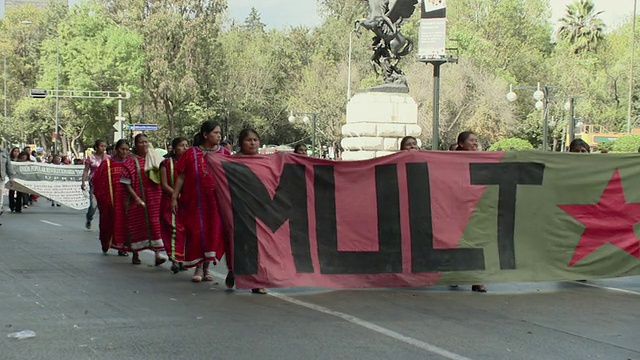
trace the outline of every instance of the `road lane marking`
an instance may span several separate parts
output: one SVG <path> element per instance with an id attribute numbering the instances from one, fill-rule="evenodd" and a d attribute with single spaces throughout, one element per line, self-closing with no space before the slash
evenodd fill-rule
<path id="1" fill-rule="evenodd" d="M 62 225 L 52 222 L 45 220 L 40 220 L 41 222 L 51 225 L 61 227 Z"/>
<path id="2" fill-rule="evenodd" d="M 450 360 L 471 360 L 470 358 L 451 352 L 447 350 L 411 337 L 406 336 L 394 331 L 351 315 L 326 308 L 322 306 L 299 300 L 289 296 L 275 292 L 269 292 L 268 295 L 272 296 L 284 301 L 322 313 L 336 317 L 369 330 L 399 341 L 441 356 Z M 216 276 L 222 278 L 227 276 L 215 271 L 211 272 Z"/>
<path id="3" fill-rule="evenodd" d="M 406 336 L 394 331 L 351 315 L 333 310 L 314 304 L 303 301 L 281 294 L 269 292 L 269 295 L 290 303 L 336 317 L 364 328 L 399 341 L 441 356 L 447 359 L 454 360 L 471 360 L 471 359 L 431 344 Z"/>
<path id="4" fill-rule="evenodd" d="M 603 286 L 595 284 L 586 283 L 580 282 L 576 282 L 579 284 L 585 286 L 593 287 L 612 291 L 630 294 L 636 295 L 640 295 L 640 292 L 636 291 L 618 288 Z"/>

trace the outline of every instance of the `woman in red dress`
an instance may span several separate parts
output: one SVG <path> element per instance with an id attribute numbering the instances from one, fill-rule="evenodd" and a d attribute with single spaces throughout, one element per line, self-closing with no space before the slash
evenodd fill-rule
<path id="1" fill-rule="evenodd" d="M 124 209 L 124 190 L 120 183 L 121 175 L 124 168 L 124 162 L 129 156 L 129 144 L 127 140 L 121 139 L 116 144 L 116 155 L 112 158 L 106 158 L 95 172 L 92 178 L 93 195 L 95 196 L 98 203 L 100 217 L 99 234 L 102 250 L 105 255 L 110 248 L 118 250 L 118 256 L 128 256 L 126 244 L 126 219 Z"/>
<path id="2" fill-rule="evenodd" d="M 179 229 L 184 230 L 184 242 L 175 242 L 175 261 L 183 262 L 185 268 L 196 267 L 192 278 L 192 282 L 213 281 L 213 277 L 209 271 L 209 264 L 212 260 L 215 264 L 222 256 L 224 252 L 224 244 L 221 223 L 221 219 L 214 194 L 215 184 L 213 177 L 206 163 L 206 154 L 212 154 L 225 156 L 230 154 L 228 150 L 220 145 L 222 138 L 221 128 L 218 123 L 210 120 L 203 123 L 200 130 L 194 141 L 194 146 L 186 151 L 179 160 L 177 166 L 178 175 L 172 196 L 172 212 L 177 214 L 180 220 L 178 224 Z"/>
<path id="3" fill-rule="evenodd" d="M 160 221 L 162 238 L 165 245 L 166 252 L 169 258 L 173 263 L 171 269 L 175 274 L 180 270 L 184 269 L 183 264 L 175 261 L 176 246 L 176 242 L 180 243 L 184 241 L 177 238 L 184 236 L 184 231 L 178 231 L 177 223 L 178 219 L 171 209 L 171 198 L 177 176 L 176 165 L 180 158 L 188 148 L 188 139 L 181 137 L 172 140 L 172 154 L 160 164 L 160 174 L 162 190 L 161 209 L 161 216 Z"/>
<path id="4" fill-rule="evenodd" d="M 238 142 L 240 150 L 234 156 L 254 156 L 259 154 L 260 142 L 259 136 L 255 130 L 246 128 L 240 132 Z M 234 275 L 230 264 L 232 256 L 229 252 L 227 255 L 227 262 L 229 269 L 229 271 L 225 281 L 227 287 L 232 288 L 235 284 Z M 258 294 L 268 294 L 265 288 L 254 288 L 251 293 Z"/>
<path id="5" fill-rule="evenodd" d="M 159 266 L 167 260 L 160 255 L 160 251 L 165 249 L 160 230 L 160 205 L 162 192 L 161 186 L 150 179 L 145 172 L 145 160 L 148 150 L 148 140 L 145 134 L 137 134 L 134 140 L 134 154 L 125 160 L 124 167 L 120 181 L 124 185 L 126 199 L 127 225 L 129 245 L 133 253 L 132 264 L 137 265 L 141 264 L 138 252 L 145 249 L 151 249 L 155 251 L 155 265 Z"/>

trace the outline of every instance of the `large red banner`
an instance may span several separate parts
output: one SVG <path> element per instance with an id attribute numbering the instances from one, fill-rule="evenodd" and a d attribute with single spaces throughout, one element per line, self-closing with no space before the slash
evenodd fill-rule
<path id="1" fill-rule="evenodd" d="M 467 221 L 486 186 L 470 184 L 469 163 L 500 162 L 502 153 L 453 155 L 433 152 L 430 156 L 429 168 L 422 162 L 413 163 L 404 171 L 398 170 L 417 160 L 411 156 L 394 156 L 359 162 L 334 162 L 289 154 L 281 154 L 267 157 L 209 158 L 217 180 L 220 207 L 232 248 L 230 252 L 239 287 L 317 286 L 330 287 L 379 287 L 428 285 L 436 283 L 438 273 L 431 271 L 413 271 L 412 263 L 422 245 L 411 244 L 412 232 L 428 232 L 433 228 L 433 247 L 437 249 L 457 249 Z M 473 256 L 464 253 L 465 249 L 461 249 L 457 262 L 446 265 L 461 270 L 483 269 L 482 264 L 473 264 Z M 430 193 L 432 209 L 425 209 L 423 204 L 410 204 L 410 197 L 420 202 L 426 193 L 428 198 L 430 189 L 438 189 Z M 410 206 L 413 211 L 413 221 L 421 223 L 411 228 Z M 415 236 L 430 237 L 429 233 L 416 233 Z"/>
<path id="2" fill-rule="evenodd" d="M 640 176 L 637 157 L 611 156 L 604 158 L 595 155 L 576 157 L 570 154 L 479 152 L 401 152 L 372 160 L 335 162 L 292 154 L 246 157 L 207 157 L 216 179 L 218 203 L 230 245 L 227 256 L 236 274 L 236 283 L 239 288 L 309 286 L 337 288 L 419 286 L 486 281 L 530 281 L 606 277 L 640 274 L 640 247 L 629 222 L 616 215 L 604 222 L 588 223 L 589 231 L 585 230 L 585 219 L 595 216 L 589 212 L 619 214 L 635 194 L 639 193 L 628 180 Z M 618 200 L 601 204 L 612 173 L 618 174 Z M 566 209 L 585 209 L 577 216 Z"/>

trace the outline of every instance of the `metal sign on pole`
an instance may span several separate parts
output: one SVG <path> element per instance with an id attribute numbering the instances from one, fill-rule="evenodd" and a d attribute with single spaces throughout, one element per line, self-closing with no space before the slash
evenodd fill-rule
<path id="1" fill-rule="evenodd" d="M 447 54 L 447 50 L 452 50 L 457 51 L 457 49 L 449 49 L 445 47 L 446 37 L 446 1 L 435 3 L 423 1 L 422 6 L 419 35 L 418 61 L 434 65 L 433 76 L 433 97 L 432 150 L 439 150 L 439 106 L 440 84 L 440 67 L 444 64 L 451 62 L 458 63 L 458 57 Z"/>
<path id="2" fill-rule="evenodd" d="M 58 97 L 61 98 L 79 98 L 102 99 L 108 99 L 121 100 L 128 99 L 132 96 L 129 92 L 115 91 L 97 91 L 75 90 L 59 90 L 37 89 L 30 89 L 30 96 L 34 98 Z"/>
<path id="3" fill-rule="evenodd" d="M 131 124 L 127 126 L 127 130 L 136 131 L 154 131 L 158 130 L 158 125 L 156 124 Z"/>
<path id="4" fill-rule="evenodd" d="M 114 143 L 123 138 L 123 123 L 127 120 L 123 115 L 123 100 L 128 99 L 132 96 L 129 92 L 117 91 L 96 91 L 74 90 L 62 90 L 30 89 L 30 97 L 35 98 L 39 98 L 56 97 L 56 106 L 59 98 L 70 98 L 93 99 L 109 99 L 118 100 L 118 116 L 115 117 L 116 122 L 113 126 L 115 130 L 114 137 Z M 56 117 L 56 132 L 58 132 L 58 120 Z M 58 138 L 54 142 L 54 150 L 56 147 Z"/>
<path id="5" fill-rule="evenodd" d="M 31 89 L 30 92 L 30 97 L 33 98 L 46 98 L 47 96 L 47 91 L 42 89 Z"/>

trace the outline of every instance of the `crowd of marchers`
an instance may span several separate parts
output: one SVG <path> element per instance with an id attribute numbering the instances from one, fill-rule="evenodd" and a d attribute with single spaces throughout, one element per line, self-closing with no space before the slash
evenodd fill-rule
<path id="1" fill-rule="evenodd" d="M 135 265 L 141 264 L 139 253 L 144 250 L 155 251 L 155 265 L 160 266 L 168 260 L 172 262 L 171 270 L 176 273 L 193 267 L 192 282 L 214 281 L 210 266 L 219 262 L 229 246 L 223 233 L 222 221 L 214 193 L 216 187 L 214 179 L 206 162 L 207 155 L 220 156 L 254 156 L 260 153 L 260 137 L 255 130 L 247 128 L 240 132 L 235 149 L 231 140 L 223 138 L 221 127 L 217 122 L 209 120 L 203 123 L 197 135 L 191 140 L 181 137 L 171 140 L 171 151 L 164 157 L 151 147 L 146 135 L 138 134 L 131 144 L 124 138 L 109 148 L 104 140 L 95 140 L 94 151 L 83 160 L 76 160 L 74 164 L 84 164 L 81 189 L 88 192 L 91 200 L 86 215 L 85 228 L 91 229 L 93 218 L 99 209 L 99 237 L 102 251 L 106 256 L 110 250 L 115 250 L 119 256 L 128 257 L 131 253 L 131 262 Z M 45 159 L 38 159 L 28 147 L 22 150 L 14 147 L 8 154 L 0 150 L 0 179 L 10 179 L 14 176 L 10 162 L 41 161 L 57 165 L 65 165 L 65 160 L 57 154 Z M 457 141 L 448 148 L 452 151 L 478 151 L 478 137 L 472 132 L 466 131 L 459 134 Z M 19 213 L 33 202 L 38 200 L 37 196 L 10 190 L 9 195 L 10 211 Z M 417 139 L 408 135 L 400 141 L 400 151 L 420 151 Z M 580 138 L 570 143 L 570 152 L 590 152 L 590 146 Z M 233 270 L 227 261 L 226 287 L 232 288 L 236 285 Z M 293 152 L 302 155 L 307 155 L 307 148 L 300 143 Z M 480 284 L 471 286 L 474 292 L 487 292 L 486 288 Z M 257 294 L 266 294 L 266 289 L 256 288 L 251 291 Z M 61 206 L 53 201 L 50 206 Z"/>

